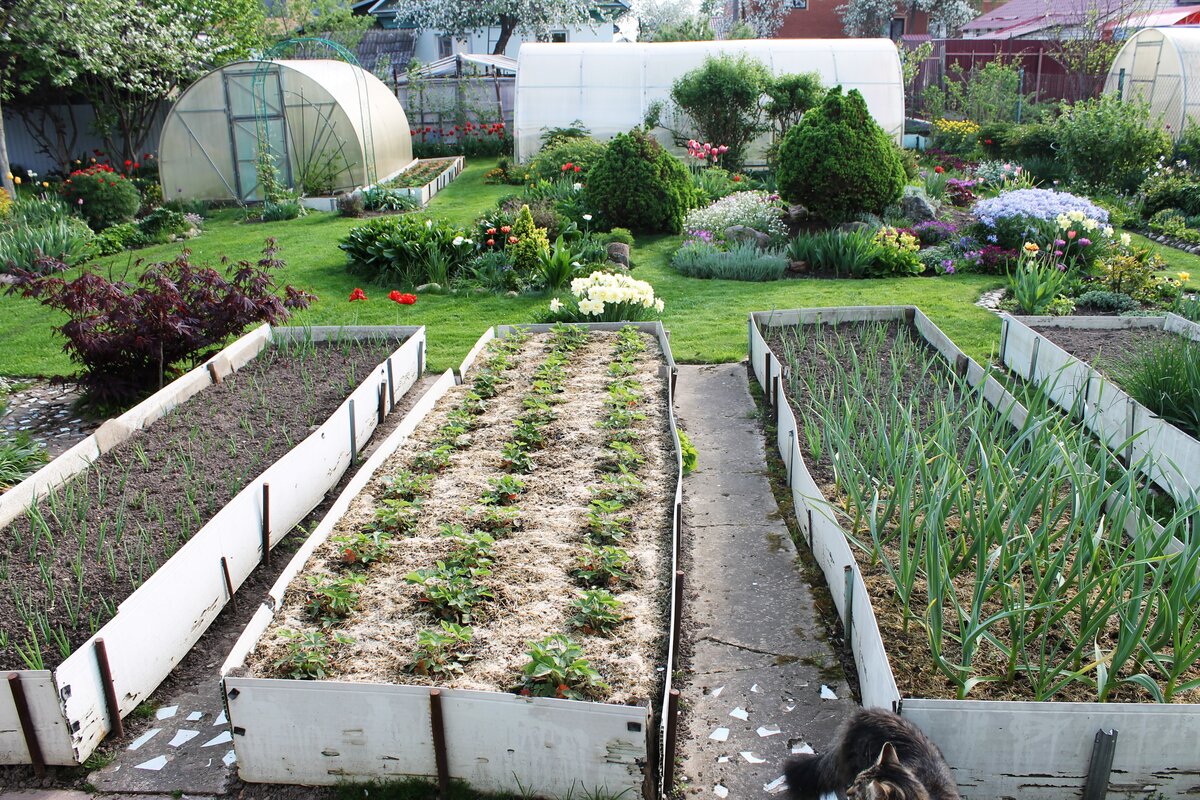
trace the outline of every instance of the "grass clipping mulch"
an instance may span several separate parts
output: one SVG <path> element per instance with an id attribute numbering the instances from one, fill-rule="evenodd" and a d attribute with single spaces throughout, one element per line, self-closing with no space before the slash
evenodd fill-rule
<path id="1" fill-rule="evenodd" d="M 482 580 L 494 591 L 494 599 L 478 607 L 472 615 L 473 636 L 463 673 L 450 680 L 413 675 L 408 670 L 420 630 L 438 628 L 438 621 L 420 604 L 421 588 L 405 581 L 407 573 L 431 567 L 455 546 L 437 531 L 442 524 L 460 524 L 468 531 L 489 479 L 503 476 L 500 448 L 510 435 L 535 370 L 548 351 L 546 335 L 533 335 L 522 347 L 496 397 L 490 399 L 467 448 L 454 452 L 450 466 L 438 474 L 423 505 L 414 535 L 395 539 L 384 560 L 370 565 L 357 608 L 335 629 L 353 639 L 353 644 L 333 645 L 326 677 L 331 680 L 437 685 L 461 689 L 511 691 L 521 682 L 528 644 L 553 633 L 566 633 L 583 647 L 584 655 L 611 689 L 601 699 L 622 705 L 646 702 L 659 688 L 668 621 L 670 511 L 676 477 L 660 349 L 654 338 L 643 335 L 647 348 L 638 356 L 636 376 L 645 391 L 637 450 L 647 459 L 637 472 L 646 489 L 625 511 L 633 520 L 632 530 L 621 544 L 631 556 L 632 585 L 613 589 L 626 619 L 609 635 L 591 635 L 570 627 L 571 603 L 582 587 L 571 575 L 583 546 L 591 486 L 599 482 L 605 435 L 597 423 L 605 413 L 606 369 L 613 356 L 615 333 L 591 332 L 587 343 L 571 356 L 557 420 L 549 425 L 546 447 L 536 454 L 537 469 L 523 477 L 526 488 L 516 504 L 522 523 L 510 536 L 495 539 L 491 574 Z M 277 616 L 246 662 L 250 673 L 259 677 L 282 677 L 275 664 L 288 650 L 280 629 L 305 632 L 321 630 L 305 608 L 309 574 L 346 574 L 334 537 L 370 528 L 382 479 L 412 465 L 415 454 L 425 449 L 470 387 L 469 372 L 463 385 L 450 389 L 402 447 L 383 465 L 289 587 Z"/>

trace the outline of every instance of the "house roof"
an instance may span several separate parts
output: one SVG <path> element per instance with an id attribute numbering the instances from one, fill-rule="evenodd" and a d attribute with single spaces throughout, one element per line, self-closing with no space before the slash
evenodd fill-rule
<path id="1" fill-rule="evenodd" d="M 1181 5 L 1145 13 L 1137 14 L 1125 19 L 1115 19 L 1108 22 L 1105 26 L 1106 31 L 1117 28 L 1130 29 L 1139 29 L 1151 27 L 1171 26 L 1185 24 L 1195 24 L 1200 21 L 1200 5 Z"/>
<path id="2" fill-rule="evenodd" d="M 367 29 L 357 46 L 357 56 L 362 67 L 369 72 L 376 72 L 377 68 L 385 64 L 403 73 L 412 59 L 415 47 L 415 40 L 411 30 L 379 28 Z"/>
<path id="3" fill-rule="evenodd" d="M 1017 38 L 1048 29 L 1077 25 L 1085 21 L 1093 13 L 1101 20 L 1110 20 L 1125 11 L 1131 10 L 1126 0 L 1010 0 L 1003 5 L 965 24 L 961 29 L 965 34 L 990 38 Z M 1140 11 L 1145 12 L 1171 8 L 1170 3 L 1165 0 L 1150 0 L 1149 4 L 1138 7 Z"/>

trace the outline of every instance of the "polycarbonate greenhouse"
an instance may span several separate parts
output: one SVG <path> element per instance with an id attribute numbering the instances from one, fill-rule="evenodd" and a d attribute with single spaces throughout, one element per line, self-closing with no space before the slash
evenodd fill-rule
<path id="1" fill-rule="evenodd" d="M 1149 103 L 1152 117 L 1168 125 L 1172 136 L 1178 138 L 1189 120 L 1200 123 L 1200 28 L 1183 26 L 1142 29 L 1132 36 L 1118 53 L 1107 76 L 1104 91 L 1111 94 L 1119 93 L 1123 100 L 1139 99 Z"/>
<path id="2" fill-rule="evenodd" d="M 902 74 L 897 48 L 890 39 L 767 39 L 653 43 L 525 43 L 519 51 L 514 119 L 517 159 L 525 162 L 539 151 L 543 129 L 570 126 L 578 119 L 601 141 L 642 123 L 652 102 L 669 101 L 672 84 L 685 73 L 702 65 L 707 56 L 746 54 L 762 63 L 775 75 L 816 71 L 825 85 L 860 90 L 874 119 L 899 142 L 903 133 L 904 101 Z M 765 139 L 751 150 L 751 157 L 760 156 L 768 143 Z M 656 133 L 664 144 L 671 144 L 669 133 L 659 128 Z"/>
<path id="3" fill-rule="evenodd" d="M 260 199 L 257 174 L 260 139 L 270 143 L 281 183 L 310 196 L 335 194 L 371 184 L 397 173 L 413 161 L 409 124 L 400 102 L 382 81 L 359 67 L 345 62 L 324 59 L 236 62 L 209 73 L 188 88 L 172 108 L 164 124 L 159 145 L 160 178 L 165 198 L 248 201 Z"/>

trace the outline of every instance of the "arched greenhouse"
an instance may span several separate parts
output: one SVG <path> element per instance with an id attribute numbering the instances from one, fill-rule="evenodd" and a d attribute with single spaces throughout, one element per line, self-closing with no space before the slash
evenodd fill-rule
<path id="1" fill-rule="evenodd" d="M 213 71 L 190 86 L 173 106 L 164 124 L 159 145 L 160 178 L 165 198 L 248 201 L 261 199 L 258 182 L 259 141 L 269 142 L 281 184 L 310 196 L 335 194 L 378 182 L 402 170 L 413 161 L 409 124 L 400 103 L 383 82 L 359 67 L 342 61 L 321 59 L 237 62 Z"/>
<path id="2" fill-rule="evenodd" d="M 744 54 L 763 63 L 773 75 L 817 71 L 824 85 L 860 90 L 874 119 L 900 143 L 904 122 L 904 97 L 901 67 L 895 43 L 888 39 L 766 39 L 654 43 L 526 43 L 519 50 L 514 118 L 517 159 L 525 162 L 540 150 L 543 129 L 571 126 L 577 119 L 602 141 L 641 124 L 654 101 L 669 101 L 672 84 L 684 74 L 701 66 L 708 56 Z M 671 144 L 666 133 L 660 130 L 662 143 Z M 761 154 L 766 145 L 765 139 L 753 153 Z"/>
<path id="3" fill-rule="evenodd" d="M 1106 80 L 1104 92 L 1118 95 L 1125 100 L 1140 99 L 1149 103 L 1151 116 L 1167 125 L 1173 137 L 1177 138 L 1190 120 L 1200 124 L 1200 27 L 1173 26 L 1143 29 L 1132 36 L 1117 54 Z"/>

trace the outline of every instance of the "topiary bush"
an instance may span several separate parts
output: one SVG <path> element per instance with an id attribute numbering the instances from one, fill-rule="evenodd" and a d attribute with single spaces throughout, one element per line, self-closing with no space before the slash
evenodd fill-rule
<path id="1" fill-rule="evenodd" d="M 61 196 L 70 208 L 80 214 L 94 231 L 99 231 L 112 225 L 132 221 L 141 205 L 141 196 L 133 182 L 107 165 L 95 165 L 85 169 L 72 172 L 60 187 Z"/>
<path id="2" fill-rule="evenodd" d="M 701 204 L 701 197 L 683 163 L 664 149 L 654 138 L 635 127 L 629 134 L 619 134 L 610 142 L 607 150 L 590 170 L 584 190 L 587 203 L 602 214 L 608 225 L 624 227 L 634 231 L 653 233 L 663 232 L 678 233 L 682 231 L 683 219 L 688 210 Z"/>
<path id="3" fill-rule="evenodd" d="M 529 206 L 525 204 L 516 217 L 511 234 L 515 242 L 510 241 L 507 251 L 519 276 L 527 276 L 532 274 L 538 269 L 541 253 L 549 249 L 549 242 L 545 229 L 537 227 L 533 219 Z"/>
<path id="4" fill-rule="evenodd" d="M 895 148 L 887 135 L 871 117 L 860 93 L 855 89 L 843 95 L 840 85 L 828 92 L 821 106 L 808 113 L 785 137 L 779 152 L 777 179 L 780 194 L 789 201 L 802 204 L 814 215 L 831 223 L 845 221 L 863 212 L 879 214 L 901 198 L 906 175 Z"/>
<path id="5" fill-rule="evenodd" d="M 529 164 L 528 181 L 533 182 L 538 180 L 553 181 L 569 173 L 569 177 L 576 181 L 585 180 L 588 171 L 606 150 L 607 145 L 590 138 L 573 138 L 561 140 L 557 143 L 541 150 Z"/>

